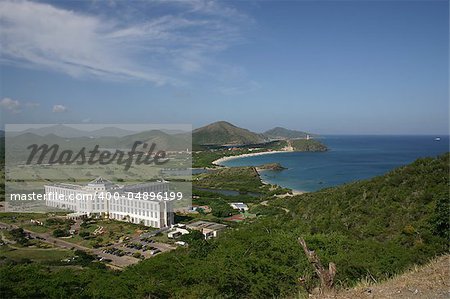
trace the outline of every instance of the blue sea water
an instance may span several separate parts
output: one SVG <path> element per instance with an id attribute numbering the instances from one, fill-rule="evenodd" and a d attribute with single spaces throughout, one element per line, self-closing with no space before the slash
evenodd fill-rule
<path id="1" fill-rule="evenodd" d="M 435 136 L 324 136 L 320 140 L 328 146 L 329 152 L 290 152 L 239 158 L 223 162 L 224 166 L 256 166 L 268 163 L 279 163 L 288 169 L 281 171 L 264 171 L 261 175 L 265 181 L 295 190 L 308 191 L 315 191 L 320 189 L 381 175 L 397 167 L 411 163 L 418 158 L 436 156 L 449 151 L 449 136 L 441 136 L 441 141 L 435 141 Z"/>

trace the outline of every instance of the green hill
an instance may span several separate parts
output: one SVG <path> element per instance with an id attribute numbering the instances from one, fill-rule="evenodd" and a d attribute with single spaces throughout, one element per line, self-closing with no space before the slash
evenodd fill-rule
<path id="1" fill-rule="evenodd" d="M 281 127 L 276 127 L 263 133 L 266 136 L 273 139 L 289 139 L 302 138 L 306 138 L 307 135 L 312 135 L 308 133 L 301 131 L 291 130 Z"/>
<path id="2" fill-rule="evenodd" d="M 310 151 L 315 152 L 319 151 L 319 152 L 328 150 L 327 146 L 320 142 L 320 141 L 313 139 L 305 140 L 307 139 L 293 139 L 295 140 L 290 140 L 290 143 L 293 148 L 294 151 Z"/>
<path id="3" fill-rule="evenodd" d="M 199 145 L 231 145 L 254 144 L 265 142 L 266 140 L 262 135 L 250 131 L 246 129 L 240 128 L 229 123 L 224 121 L 219 121 L 200 128 L 194 130 L 192 136 L 192 143 Z"/>
<path id="4" fill-rule="evenodd" d="M 316 252 L 324 264 L 333 261 L 337 265 L 336 287 L 351 286 L 361 279 L 369 278 L 378 281 L 406 270 L 410 265 L 426 263 L 431 257 L 448 252 L 449 224 L 448 214 L 449 210 L 449 153 L 437 158 L 420 159 L 410 165 L 396 169 L 384 175 L 368 180 L 293 197 L 268 200 L 265 204 L 253 206 L 250 211 L 260 216 L 251 223 L 236 224 L 219 238 L 206 241 L 202 240 L 196 234 L 186 235 L 189 247 L 158 255 L 119 272 L 103 269 L 95 265 L 85 268 L 50 268 L 46 265 L 32 264 L 3 264 L 0 268 L 0 292 L 5 297 L 92 298 L 291 298 L 306 294 L 305 288 L 311 290 L 317 283 L 317 279 L 296 239 L 300 236 L 304 237 L 310 248 Z M 299 277 L 306 283 L 299 284 Z"/>

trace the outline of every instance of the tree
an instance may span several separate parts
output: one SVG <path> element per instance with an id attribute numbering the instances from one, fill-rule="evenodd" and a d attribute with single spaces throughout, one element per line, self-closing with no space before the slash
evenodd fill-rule
<path id="1" fill-rule="evenodd" d="M 69 236 L 69 232 L 65 230 L 61 229 L 57 228 L 59 229 L 55 229 L 52 234 L 53 234 L 54 237 L 62 237 Z"/>

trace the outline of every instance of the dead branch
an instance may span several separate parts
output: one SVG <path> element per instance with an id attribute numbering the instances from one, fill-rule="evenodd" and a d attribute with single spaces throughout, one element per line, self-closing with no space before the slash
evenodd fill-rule
<path id="1" fill-rule="evenodd" d="M 336 272 L 336 266 L 334 263 L 330 262 L 327 269 L 325 269 L 321 262 L 319 257 L 317 255 L 314 250 L 309 250 L 305 241 L 303 238 L 299 237 L 298 240 L 299 243 L 302 247 L 309 261 L 313 267 L 320 280 L 320 291 L 327 293 L 333 290 L 334 284 L 334 279 Z"/>

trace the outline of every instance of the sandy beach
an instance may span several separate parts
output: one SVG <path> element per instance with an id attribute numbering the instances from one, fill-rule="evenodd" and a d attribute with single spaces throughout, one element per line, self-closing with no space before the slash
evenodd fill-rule
<path id="1" fill-rule="evenodd" d="M 288 151 L 282 150 L 284 151 L 272 151 L 260 152 L 244 154 L 233 156 L 228 156 L 220 158 L 212 162 L 212 164 L 219 166 L 224 166 L 220 163 L 224 163 L 223 162 L 235 159 L 247 157 L 265 155 L 270 154 L 283 153 L 290 152 L 292 151 Z"/>

